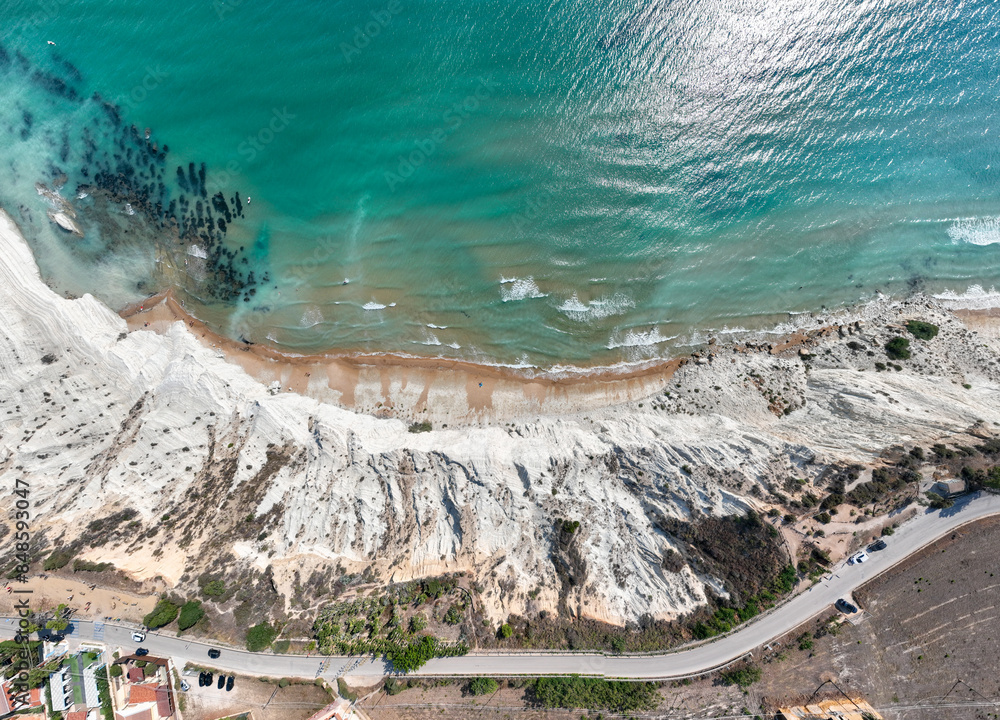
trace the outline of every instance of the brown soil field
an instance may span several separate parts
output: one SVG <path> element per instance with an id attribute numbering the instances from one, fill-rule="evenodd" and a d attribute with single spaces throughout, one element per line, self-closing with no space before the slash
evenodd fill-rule
<path id="1" fill-rule="evenodd" d="M 1000 519 L 994 518 L 966 527 L 933 545 L 860 589 L 853 597 L 863 612 L 841 627 L 836 635 L 825 633 L 828 617 L 839 616 L 832 607 L 828 615 L 787 635 L 764 666 L 764 679 L 752 688 L 771 708 L 782 700 L 806 700 L 825 682 L 821 696 L 839 696 L 840 692 L 865 698 L 888 719 L 965 720 L 996 718 L 1000 712 L 1000 556 Z M 813 648 L 800 650 L 798 638 L 808 631 Z"/>

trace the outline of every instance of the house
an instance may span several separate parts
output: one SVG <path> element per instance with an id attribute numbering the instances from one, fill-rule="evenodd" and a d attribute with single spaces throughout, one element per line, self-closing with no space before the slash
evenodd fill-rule
<path id="1" fill-rule="evenodd" d="M 964 494 L 968 490 L 966 481 L 961 479 L 949 479 L 938 481 L 932 486 L 931 491 L 944 498 L 952 498 Z"/>
<path id="2" fill-rule="evenodd" d="M 173 691 L 171 687 L 170 660 L 152 657 L 140 658 L 128 656 L 116 661 L 114 665 L 122 667 L 121 676 L 111 676 L 109 686 L 116 720 L 176 720 Z"/>
<path id="3" fill-rule="evenodd" d="M 27 693 L 20 693 L 17 688 L 13 687 L 13 680 L 8 680 L 2 684 L 0 695 L 0 717 L 5 717 L 9 714 L 17 711 L 43 707 L 45 703 L 41 688 L 30 689 Z"/>

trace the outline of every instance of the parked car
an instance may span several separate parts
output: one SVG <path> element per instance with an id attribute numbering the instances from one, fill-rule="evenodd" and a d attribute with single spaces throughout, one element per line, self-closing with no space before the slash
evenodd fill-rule
<path id="1" fill-rule="evenodd" d="M 202 672 L 200 675 L 200 685 L 204 687 L 210 687 L 213 682 L 213 673 L 209 672 Z"/>
<path id="2" fill-rule="evenodd" d="M 231 691 L 233 689 L 234 685 L 234 676 L 229 676 L 227 680 L 225 688 L 227 692 Z"/>
<path id="3" fill-rule="evenodd" d="M 226 676 L 220 674 L 217 684 L 217 689 L 221 689 L 225 686 Z"/>
<path id="4" fill-rule="evenodd" d="M 148 655 L 149 651 L 147 648 L 138 647 L 135 652 L 135 656 L 142 657 Z"/>
<path id="5" fill-rule="evenodd" d="M 857 607 L 845 599 L 841 598 L 836 601 L 835 605 L 838 610 L 846 614 L 854 613 L 858 611 Z"/>
<path id="6" fill-rule="evenodd" d="M 146 636 L 145 633 L 138 631 L 133 631 L 132 636 L 132 640 L 137 643 L 143 642 Z"/>
<path id="7" fill-rule="evenodd" d="M 221 655 L 221 651 L 215 648 L 211 648 L 208 652 L 208 656 L 212 659 L 218 659 Z"/>
<path id="8" fill-rule="evenodd" d="M 870 552 L 879 551 L 885 549 L 887 546 L 886 542 L 882 539 L 880 539 L 875 542 L 871 544 L 867 547 L 867 551 Z"/>
<path id="9" fill-rule="evenodd" d="M 848 564 L 853 565 L 862 563 L 866 562 L 869 558 L 868 554 L 863 550 L 850 557 Z"/>

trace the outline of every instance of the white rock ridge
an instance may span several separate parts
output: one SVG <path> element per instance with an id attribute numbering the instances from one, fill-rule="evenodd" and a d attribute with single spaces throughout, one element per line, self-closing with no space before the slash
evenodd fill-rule
<path id="1" fill-rule="evenodd" d="M 676 574 L 662 568 L 671 540 L 654 526 L 658 516 L 689 518 L 692 512 L 733 513 L 759 503 L 772 480 L 815 474 L 815 461 L 869 461 L 888 444 L 922 442 L 1000 420 L 995 348 L 927 298 L 868 305 L 865 323 L 848 336 L 874 349 L 895 331 L 885 324 L 918 316 L 941 324 L 941 336 L 929 344 L 914 342 L 914 357 L 902 372 L 873 370 L 876 357 L 848 349 L 836 332 L 811 340 L 811 371 L 792 348 L 778 355 L 711 347 L 705 364 L 687 363 L 649 398 L 580 412 L 543 413 L 531 420 L 475 414 L 467 424 L 413 434 L 401 419 L 379 418 L 293 393 L 274 393 L 177 322 L 163 332 L 128 331 L 124 320 L 92 297 L 67 300 L 49 290 L 13 220 L 0 213 L 0 475 L 10 489 L 18 477 L 30 485 L 34 532 L 52 544 L 78 538 L 92 521 L 132 507 L 139 515 L 85 557 L 108 560 L 139 578 L 158 576 L 177 584 L 198 558 L 232 555 L 261 569 L 270 565 L 280 586 L 287 586 L 294 571 L 327 562 L 353 572 L 368 568 L 378 577 L 398 580 L 460 570 L 469 571 L 485 587 L 486 611 L 497 620 L 512 612 L 555 608 L 561 587 L 551 558 L 558 519 L 581 520 L 577 544 L 585 575 L 563 593 L 570 611 L 614 622 L 681 615 L 705 602 L 705 580 L 687 568 Z M 266 517 L 266 533 L 241 531 L 245 516 Z"/>

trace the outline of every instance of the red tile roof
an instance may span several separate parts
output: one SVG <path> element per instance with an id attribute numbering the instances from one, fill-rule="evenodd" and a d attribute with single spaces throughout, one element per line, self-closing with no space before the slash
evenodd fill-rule
<path id="1" fill-rule="evenodd" d="M 127 676 L 127 680 L 132 683 L 140 683 L 144 681 L 145 677 L 142 669 L 136 667 L 128 668 Z"/>
<path id="2" fill-rule="evenodd" d="M 157 695 L 155 686 L 149 685 L 132 685 L 129 691 L 128 700 L 128 704 L 140 704 L 148 702 L 157 702 Z"/>
<path id="3" fill-rule="evenodd" d="M 64 716 L 65 720 L 87 720 L 88 711 L 73 711 Z"/>

